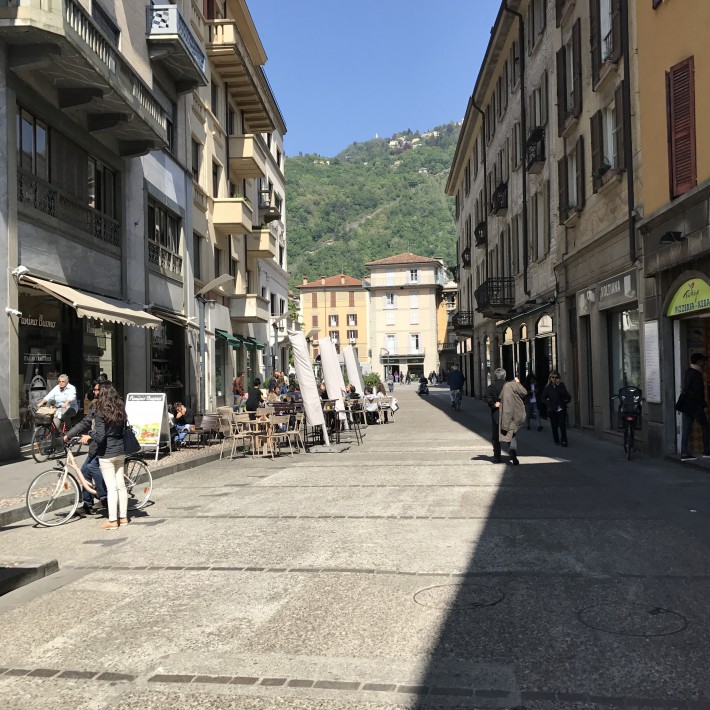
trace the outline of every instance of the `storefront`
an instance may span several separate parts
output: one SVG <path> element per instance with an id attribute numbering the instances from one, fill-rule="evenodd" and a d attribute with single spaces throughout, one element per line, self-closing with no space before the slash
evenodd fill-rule
<path id="1" fill-rule="evenodd" d="M 183 328 L 177 324 L 164 320 L 161 325 L 151 332 L 150 392 L 165 393 L 168 404 L 184 400 L 185 390 L 184 384 L 185 380 L 185 333 Z"/>
<path id="2" fill-rule="evenodd" d="M 239 354 L 242 348 L 243 339 L 222 330 L 215 329 L 215 367 L 214 378 L 216 389 L 216 400 L 217 406 L 232 405 L 232 381 L 239 369 Z M 232 352 L 237 352 L 236 362 L 232 358 Z"/>

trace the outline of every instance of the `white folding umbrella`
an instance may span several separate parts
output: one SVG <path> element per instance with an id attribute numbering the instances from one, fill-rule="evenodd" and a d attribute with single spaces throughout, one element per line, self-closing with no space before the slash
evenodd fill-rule
<path id="1" fill-rule="evenodd" d="M 357 355 L 356 349 L 352 346 L 348 345 L 342 350 L 345 361 L 346 369 L 350 383 L 354 385 L 361 397 L 364 393 L 364 381 Z"/>
<path id="2" fill-rule="evenodd" d="M 335 400 L 335 409 L 340 414 L 345 412 L 345 406 L 343 400 L 345 385 L 340 368 L 337 352 L 333 343 L 330 337 L 324 337 L 318 341 L 321 359 L 321 366 L 329 399 Z"/>

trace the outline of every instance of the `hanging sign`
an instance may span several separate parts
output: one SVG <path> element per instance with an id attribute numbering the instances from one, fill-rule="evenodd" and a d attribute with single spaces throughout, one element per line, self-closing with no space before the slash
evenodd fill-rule
<path id="1" fill-rule="evenodd" d="M 125 405 L 127 418 L 142 448 L 151 450 L 155 448 L 155 459 L 158 459 L 158 451 L 161 445 L 170 446 L 170 427 L 165 393 L 129 393 L 126 398 Z"/>
<path id="2" fill-rule="evenodd" d="M 694 278 L 683 283 L 671 300 L 667 313 L 668 317 L 679 316 L 704 310 L 710 309 L 710 286 L 703 278 Z"/>

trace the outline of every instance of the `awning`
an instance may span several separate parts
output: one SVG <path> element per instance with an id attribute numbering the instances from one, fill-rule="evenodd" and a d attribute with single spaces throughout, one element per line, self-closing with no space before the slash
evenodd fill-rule
<path id="1" fill-rule="evenodd" d="M 81 318 L 85 317 L 132 326 L 148 328 L 155 328 L 163 324 L 161 319 L 148 313 L 140 307 L 121 300 L 86 293 L 68 286 L 25 274 L 21 276 L 20 283 L 36 287 L 55 297 L 59 300 L 75 308 L 77 315 Z"/>
<path id="2" fill-rule="evenodd" d="M 248 347 L 252 347 L 262 351 L 265 350 L 265 344 L 264 344 L 252 337 L 248 337 L 243 340 Z"/>
<path id="3" fill-rule="evenodd" d="M 147 309 L 147 310 L 160 318 L 185 328 L 192 328 L 197 329 L 200 327 L 194 322 L 194 318 L 189 318 L 179 313 L 155 304 L 151 304 Z"/>
<path id="4" fill-rule="evenodd" d="M 216 328 L 215 332 L 217 336 L 227 341 L 230 346 L 234 348 L 241 347 L 242 342 L 240 338 L 238 338 L 227 332 Z"/>

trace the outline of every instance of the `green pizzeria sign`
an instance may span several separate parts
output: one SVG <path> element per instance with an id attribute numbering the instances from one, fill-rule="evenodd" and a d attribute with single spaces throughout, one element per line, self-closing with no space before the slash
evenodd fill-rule
<path id="1" fill-rule="evenodd" d="M 684 282 L 674 295 L 671 301 L 667 312 L 667 316 L 679 316 L 710 309 L 710 286 L 703 278 L 696 278 Z"/>

